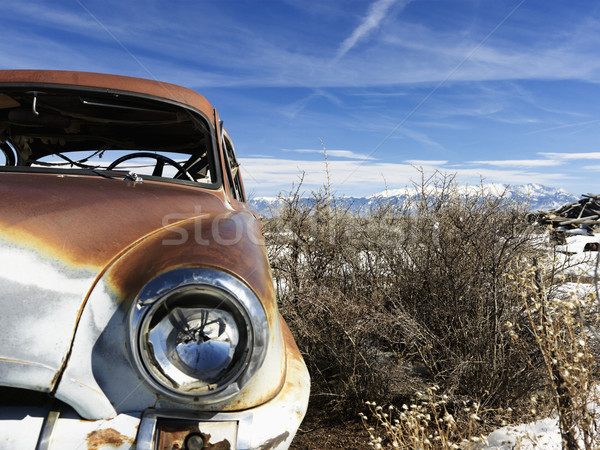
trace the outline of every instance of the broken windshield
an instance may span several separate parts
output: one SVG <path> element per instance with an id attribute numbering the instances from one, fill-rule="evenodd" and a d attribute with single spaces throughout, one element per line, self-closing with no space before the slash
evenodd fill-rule
<path id="1" fill-rule="evenodd" d="M 60 169 L 104 170 L 129 172 L 163 179 L 202 183 L 206 185 L 216 185 L 218 179 L 214 154 L 213 137 L 209 123 L 199 112 L 168 102 L 130 95 L 79 90 L 46 89 L 37 92 L 29 88 L 11 88 L 0 91 L 0 163 L 5 167 Z"/>

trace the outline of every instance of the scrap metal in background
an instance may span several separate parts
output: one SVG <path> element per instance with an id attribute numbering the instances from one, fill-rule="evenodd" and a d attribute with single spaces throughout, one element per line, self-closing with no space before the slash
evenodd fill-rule
<path id="1" fill-rule="evenodd" d="M 591 234 L 595 232 L 600 232 L 600 195 L 585 194 L 579 201 L 564 205 L 557 209 L 546 211 L 541 211 L 531 215 L 530 219 L 544 225 L 550 226 L 554 232 L 553 234 L 557 241 L 562 242 L 567 234 Z"/>

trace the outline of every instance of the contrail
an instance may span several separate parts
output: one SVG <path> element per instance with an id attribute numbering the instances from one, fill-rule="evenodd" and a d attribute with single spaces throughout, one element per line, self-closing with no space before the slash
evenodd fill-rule
<path id="1" fill-rule="evenodd" d="M 521 0 L 483 39 L 449 72 L 450 73 L 443 79 L 416 105 L 385 137 L 368 155 L 370 157 L 382 147 L 396 132 L 400 128 L 455 74 L 459 70 L 498 30 L 525 2 L 527 0 Z M 363 160 L 355 169 L 341 184 L 345 184 L 364 164 L 368 160 Z"/>
<path id="2" fill-rule="evenodd" d="M 333 65 L 338 61 L 362 39 L 370 33 L 373 29 L 377 28 L 380 23 L 389 9 L 397 0 L 376 0 L 370 7 L 366 15 L 359 26 L 355 28 L 351 35 L 344 40 L 338 49 L 335 57 L 332 62 Z M 412 0 L 405 0 L 403 7 L 405 7 Z"/>

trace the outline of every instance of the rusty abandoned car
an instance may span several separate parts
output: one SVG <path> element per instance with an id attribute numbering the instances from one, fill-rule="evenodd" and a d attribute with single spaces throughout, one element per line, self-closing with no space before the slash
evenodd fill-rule
<path id="1" fill-rule="evenodd" d="M 0 307 L 0 448 L 21 449 L 129 448 L 148 449 L 280 449 L 289 447 L 307 408 L 310 381 L 306 367 L 287 326 L 278 312 L 259 219 L 247 206 L 239 167 L 229 135 L 220 122 L 217 112 L 203 96 L 185 88 L 149 80 L 75 71 L 0 71 Z"/>

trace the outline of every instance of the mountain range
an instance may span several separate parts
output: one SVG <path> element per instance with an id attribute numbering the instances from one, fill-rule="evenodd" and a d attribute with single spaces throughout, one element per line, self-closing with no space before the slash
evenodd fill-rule
<path id="1" fill-rule="evenodd" d="M 479 186 L 462 186 L 458 188 L 461 194 L 466 195 L 484 189 L 487 194 L 496 197 L 503 194 L 507 198 L 521 199 L 528 201 L 531 212 L 555 209 L 565 204 L 572 203 L 579 200 L 580 196 L 570 193 L 563 189 L 550 187 L 537 184 L 529 184 L 513 186 L 498 184 L 486 184 Z M 400 201 L 408 196 L 412 197 L 418 194 L 414 188 L 408 188 L 384 191 L 363 197 L 337 197 L 337 200 L 349 205 L 351 210 L 355 212 L 366 209 L 370 206 L 376 204 L 382 200 L 387 199 L 391 201 Z M 282 203 L 282 197 L 257 197 L 248 201 L 250 207 L 264 217 L 275 216 Z M 310 203 L 313 199 L 309 196 L 301 198 L 303 202 Z"/>

